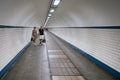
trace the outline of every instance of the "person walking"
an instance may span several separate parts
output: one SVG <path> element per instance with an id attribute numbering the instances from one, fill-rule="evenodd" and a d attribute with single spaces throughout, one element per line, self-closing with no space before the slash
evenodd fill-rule
<path id="1" fill-rule="evenodd" d="M 32 40 L 34 45 L 38 45 L 36 43 L 37 35 L 37 31 L 35 26 L 32 31 Z"/>
<path id="2" fill-rule="evenodd" d="M 42 44 L 44 39 L 44 30 L 42 26 L 41 26 L 39 30 L 40 40 L 40 44 Z"/>

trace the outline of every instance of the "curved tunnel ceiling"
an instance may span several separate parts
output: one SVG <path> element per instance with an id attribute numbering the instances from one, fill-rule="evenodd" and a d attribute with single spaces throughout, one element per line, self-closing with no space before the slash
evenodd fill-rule
<path id="1" fill-rule="evenodd" d="M 120 0 L 62 0 L 58 7 L 53 14 L 53 15 L 48 22 L 47 26 L 50 27 L 78 27 L 83 26 L 87 27 L 92 26 L 107 26 L 105 25 L 112 26 L 119 26 L 120 24 L 120 4 L 119 6 Z M 50 4 L 51 3 L 49 2 L 53 0 L 0 0 L 0 25 L 4 25 L 21 26 L 36 26 L 43 25 L 45 21 L 47 13 L 49 9 Z"/>
<path id="2" fill-rule="evenodd" d="M 28 27 L 32 26 L 30 27 L 36 26 L 43 25 L 47 14 L 48 8 L 49 10 L 50 0 L 0 0 L 0 25 L 5 25 L 20 26 L 30 26 Z"/>
<path id="3" fill-rule="evenodd" d="M 62 1 L 52 17 L 49 21 L 47 25 L 49 27 L 85 27 L 102 26 L 120 26 L 120 4 L 119 6 L 120 0 L 62 0 Z"/>

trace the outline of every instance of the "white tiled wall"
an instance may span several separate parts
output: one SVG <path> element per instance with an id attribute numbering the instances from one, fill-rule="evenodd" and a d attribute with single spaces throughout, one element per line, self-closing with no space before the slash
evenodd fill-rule
<path id="1" fill-rule="evenodd" d="M 119 72 L 120 72 L 120 29 L 88 29 L 72 28 L 73 29 L 69 28 L 60 28 L 58 29 L 50 29 L 50 31 L 58 36 L 71 43 L 77 47 L 81 49 L 89 54 L 94 57 L 111 67 Z"/>
<path id="2" fill-rule="evenodd" d="M 29 41 L 30 43 L 31 32 L 32 34 L 31 29 L 32 28 L 0 28 L 0 71 L 15 57 L 19 51 L 23 49 L 28 43 Z"/>

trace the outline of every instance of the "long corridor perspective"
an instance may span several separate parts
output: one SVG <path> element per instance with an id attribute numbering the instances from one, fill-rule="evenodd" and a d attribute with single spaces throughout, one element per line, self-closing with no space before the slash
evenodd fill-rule
<path id="1" fill-rule="evenodd" d="M 120 80 L 120 0 L 0 0 L 0 80 Z M 44 38 L 44 33 L 40 31 L 45 31 L 45 36 L 47 42 L 42 45 L 40 45 L 41 38 Z M 37 47 L 34 42 L 33 38 L 37 38 Z M 45 30 L 40 30 L 43 28 Z"/>
<path id="2" fill-rule="evenodd" d="M 12 67 L 8 72 L 1 80 L 120 80 L 114 77 L 110 74 L 104 70 L 100 67 L 98 66 L 93 62 L 89 60 L 85 57 L 82 54 L 71 47 L 65 42 L 57 37 L 51 33 L 47 31 L 45 33 L 46 39 L 46 43 L 42 44 L 44 45 L 39 45 L 35 46 L 32 44 L 28 47 Z"/>

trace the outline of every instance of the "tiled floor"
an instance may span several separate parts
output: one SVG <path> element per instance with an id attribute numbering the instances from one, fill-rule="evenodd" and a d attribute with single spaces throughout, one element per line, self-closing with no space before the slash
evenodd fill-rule
<path id="1" fill-rule="evenodd" d="M 49 40 L 47 44 L 48 50 L 48 56 L 49 60 L 48 58 L 49 62 L 51 75 L 53 80 L 85 80 L 81 74 L 80 73 L 75 66 L 68 57 L 63 51 L 57 44 L 56 45 L 54 40 L 53 43 L 54 41 L 54 46 L 50 44 L 49 45 Z M 55 50 L 56 48 L 57 46 L 57 50 Z"/>
<path id="2" fill-rule="evenodd" d="M 78 71 L 67 56 L 61 51 L 63 50 L 48 50 L 48 54 L 50 67 L 51 75 L 53 76 L 57 75 L 55 76 L 65 76 L 65 75 L 70 76 L 73 75 L 71 76 L 75 75 L 73 76 L 77 75 L 81 75 L 80 74 Z M 53 62 L 50 61 L 53 60 L 57 60 Z M 67 60 L 69 62 L 64 62 Z M 63 61 L 60 61 L 61 60 Z"/>
<path id="3" fill-rule="evenodd" d="M 119 80 L 117 79 L 102 69 L 92 62 L 90 61 L 78 52 L 73 49 L 64 42 L 52 35 L 50 34 L 52 33 L 48 33 L 47 36 L 48 39 L 47 42 L 48 55 L 49 59 L 47 60 L 49 60 L 50 70 L 52 77 L 53 80 Z"/>
<path id="4" fill-rule="evenodd" d="M 78 52 L 73 49 L 70 47 L 65 43 L 57 38 L 51 34 L 47 32 L 46 33 L 46 40 L 47 40 L 46 44 L 41 45 L 37 46 L 35 46 L 31 45 L 17 61 L 15 65 L 11 68 L 6 76 L 2 79 L 0 80 L 117 80 L 117 79 L 102 69 L 92 62 L 90 61 Z"/>
<path id="5" fill-rule="evenodd" d="M 55 80 L 86 80 L 81 76 L 52 76 L 52 79 Z"/>

